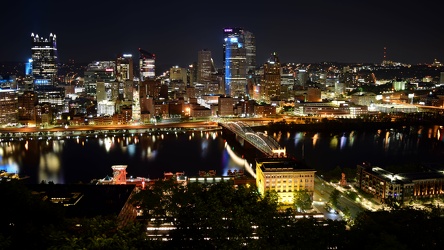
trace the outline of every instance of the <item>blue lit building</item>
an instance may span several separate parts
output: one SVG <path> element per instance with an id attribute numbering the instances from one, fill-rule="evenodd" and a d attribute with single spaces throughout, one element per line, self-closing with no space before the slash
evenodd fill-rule
<path id="1" fill-rule="evenodd" d="M 25 75 L 27 76 L 31 76 L 32 74 L 32 59 L 29 59 L 27 63 L 25 63 Z"/>
<path id="2" fill-rule="evenodd" d="M 246 31 L 242 28 L 226 28 L 222 31 L 224 32 L 223 54 L 223 61 L 225 77 L 224 83 L 225 85 L 225 94 L 235 97 L 243 96 L 247 94 L 247 76 L 249 72 L 254 71 L 256 62 L 256 57 L 255 36 L 250 32 Z"/>

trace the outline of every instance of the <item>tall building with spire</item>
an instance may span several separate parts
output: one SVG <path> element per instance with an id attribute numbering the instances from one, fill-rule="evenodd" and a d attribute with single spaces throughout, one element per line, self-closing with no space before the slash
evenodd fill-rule
<path id="1" fill-rule="evenodd" d="M 54 85 L 58 72 L 58 62 L 56 38 L 55 34 L 50 33 L 49 38 L 45 38 L 41 37 L 37 34 L 32 33 L 31 36 L 32 42 L 32 46 L 31 50 L 32 54 L 32 75 L 34 78 L 34 85 Z"/>
<path id="2" fill-rule="evenodd" d="M 249 71 L 255 68 L 256 58 L 256 48 L 254 35 L 250 32 L 246 31 L 242 28 L 225 28 L 223 31 L 224 38 L 223 49 L 223 61 L 225 77 L 224 83 L 225 87 L 225 94 L 235 97 L 242 96 L 248 94 L 247 87 L 247 75 Z"/>

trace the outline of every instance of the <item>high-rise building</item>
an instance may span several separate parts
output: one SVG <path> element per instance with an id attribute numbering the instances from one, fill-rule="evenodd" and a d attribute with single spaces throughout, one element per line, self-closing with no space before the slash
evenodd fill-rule
<path id="1" fill-rule="evenodd" d="M 97 84 L 101 82 L 103 83 L 105 88 L 104 91 L 106 92 L 105 94 L 108 100 L 113 99 L 118 99 L 115 97 L 113 97 L 112 89 L 112 85 L 116 79 L 116 61 L 95 61 L 88 65 L 86 70 L 84 73 L 84 81 L 85 91 L 88 97 L 93 98 L 97 100 Z"/>
<path id="2" fill-rule="evenodd" d="M 133 96 L 134 84 L 133 80 L 134 78 L 134 72 L 133 59 L 131 54 L 124 54 L 117 57 L 116 64 L 116 74 L 117 86 L 118 97 L 124 100 L 133 100 Z"/>
<path id="3" fill-rule="evenodd" d="M 17 90 L 11 89 L 1 89 L 0 87 L 0 124 L 15 123 L 17 123 L 18 119 L 18 95 Z"/>
<path id="4" fill-rule="evenodd" d="M 30 91 L 26 90 L 22 92 L 22 93 L 18 95 L 18 119 L 20 123 L 28 125 L 29 123 L 35 124 L 35 112 L 34 108 L 37 103 L 38 103 L 37 96 L 34 91 Z"/>
<path id="5" fill-rule="evenodd" d="M 41 37 L 37 34 L 31 33 L 32 43 L 32 74 L 35 80 L 33 81 L 37 85 L 53 85 L 57 77 L 58 70 L 57 53 L 56 39 L 56 35 L 51 33 L 49 38 L 45 38 Z"/>
<path id="6" fill-rule="evenodd" d="M 250 32 L 246 31 L 242 28 L 226 28 L 222 31 L 224 32 L 223 54 L 225 77 L 225 94 L 236 97 L 244 95 L 248 93 L 247 88 L 247 73 L 251 70 L 255 68 L 256 54 L 255 42 L 254 35 Z"/>
<path id="7" fill-rule="evenodd" d="M 254 34 L 248 31 L 244 31 L 244 37 L 246 53 L 247 72 L 248 74 L 252 74 L 256 68 L 256 47 L 255 38 Z"/>
<path id="8" fill-rule="evenodd" d="M 116 75 L 117 79 L 119 82 L 123 82 L 126 80 L 130 80 L 132 81 L 134 77 L 134 72 L 132 55 L 130 54 L 125 54 L 118 56 L 116 62 Z"/>
<path id="9" fill-rule="evenodd" d="M 143 81 L 147 79 L 154 79 L 155 77 L 155 54 L 153 54 L 149 52 L 139 48 L 139 55 L 140 53 L 139 60 L 140 80 L 141 81 Z"/>
<path id="10" fill-rule="evenodd" d="M 278 57 L 276 53 L 274 52 L 267 61 L 264 65 L 263 86 L 265 86 L 265 99 L 269 101 L 274 100 L 280 100 L 281 86 L 281 65 Z"/>
<path id="11" fill-rule="evenodd" d="M 206 85 L 210 83 L 211 81 L 211 74 L 213 71 L 213 63 L 212 58 L 211 51 L 205 50 L 200 50 L 198 53 L 198 61 L 197 68 L 198 66 L 197 81 L 198 83 Z"/>

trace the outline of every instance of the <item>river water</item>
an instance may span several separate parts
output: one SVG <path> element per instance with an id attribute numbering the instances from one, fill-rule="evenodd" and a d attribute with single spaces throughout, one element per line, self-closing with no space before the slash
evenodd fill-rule
<path id="1" fill-rule="evenodd" d="M 127 165 L 127 176 L 155 178 L 161 178 L 165 172 L 183 172 L 189 176 L 196 176 L 201 171 L 215 170 L 218 175 L 226 175 L 229 170 L 244 169 L 245 165 L 253 166 L 252 160 L 242 159 L 241 153 L 236 152 L 239 146 L 235 143 L 229 144 L 225 139 L 222 130 L 213 131 L 178 132 L 169 132 L 98 138 L 75 138 L 60 140 L 26 140 L 0 143 L 0 169 L 28 177 L 30 183 L 39 183 L 43 181 L 65 184 L 70 183 L 87 183 L 92 180 L 112 176 L 112 165 Z M 308 166 L 317 170 L 327 170 L 337 167 L 353 167 L 365 161 L 381 167 L 392 164 L 421 163 L 442 163 L 444 155 L 444 144 L 439 126 L 421 128 L 409 127 L 398 130 L 381 130 L 368 132 L 346 131 L 336 134 L 298 131 L 290 133 L 282 132 L 271 135 L 286 149 L 288 155 L 304 160 Z"/>

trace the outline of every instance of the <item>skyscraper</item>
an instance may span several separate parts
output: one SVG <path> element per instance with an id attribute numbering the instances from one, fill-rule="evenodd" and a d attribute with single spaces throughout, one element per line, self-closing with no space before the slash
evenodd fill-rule
<path id="1" fill-rule="evenodd" d="M 264 85 L 265 87 L 265 98 L 267 101 L 276 100 L 280 100 L 281 80 L 281 65 L 278 57 L 276 53 L 272 53 L 272 54 L 264 65 L 263 87 Z"/>
<path id="2" fill-rule="evenodd" d="M 96 100 L 97 100 L 97 94 L 102 98 L 102 97 L 108 100 L 117 100 L 117 95 L 113 89 L 112 85 L 116 80 L 116 61 L 95 61 L 88 64 L 87 68 L 84 72 L 84 82 L 85 92 L 87 96 Z M 97 93 L 97 90 L 101 91 L 105 91 L 105 93 Z"/>
<path id="3" fill-rule="evenodd" d="M 56 35 L 51 33 L 48 38 L 39 37 L 39 35 L 33 33 L 31 34 L 32 42 L 32 73 L 34 80 L 35 85 L 53 85 L 57 77 L 58 70 L 57 57 Z"/>
<path id="4" fill-rule="evenodd" d="M 225 76 L 225 94 L 235 97 L 241 96 L 247 94 L 247 75 L 248 71 L 255 68 L 256 54 L 255 42 L 254 35 L 250 32 L 246 31 L 242 28 L 224 28 L 223 58 L 224 62 L 223 61 Z"/>
<path id="5" fill-rule="evenodd" d="M 133 80 L 134 78 L 134 69 L 132 55 L 130 54 L 124 54 L 117 57 L 116 64 L 116 78 L 118 86 L 118 96 L 122 98 L 129 101 L 133 100 L 133 96 L 134 84 Z"/>
<path id="6" fill-rule="evenodd" d="M 211 82 L 211 75 L 213 66 L 212 59 L 211 51 L 205 50 L 200 50 L 198 53 L 198 60 L 197 65 L 198 69 L 197 78 L 197 82 L 205 85 Z"/>
<path id="7" fill-rule="evenodd" d="M 116 76 L 118 81 L 121 82 L 125 82 L 125 80 L 133 80 L 134 76 L 133 62 L 132 55 L 130 54 L 124 54 L 119 56 L 118 55 L 116 62 Z"/>
<path id="8" fill-rule="evenodd" d="M 153 54 L 149 52 L 139 48 L 139 55 L 140 53 L 139 60 L 140 80 L 141 81 L 143 81 L 147 79 L 154 79 L 155 77 L 155 54 Z"/>

